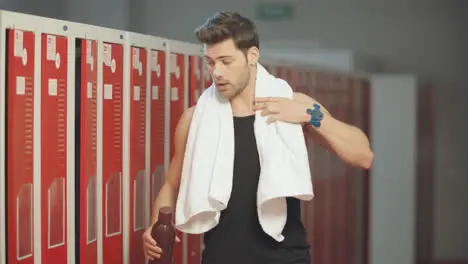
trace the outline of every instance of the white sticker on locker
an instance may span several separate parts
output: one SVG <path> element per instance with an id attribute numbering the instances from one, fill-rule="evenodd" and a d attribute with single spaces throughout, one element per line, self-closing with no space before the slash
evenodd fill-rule
<path id="1" fill-rule="evenodd" d="M 179 100 L 178 93 L 178 88 L 176 87 L 172 87 L 171 90 L 171 101 L 177 101 Z"/>
<path id="2" fill-rule="evenodd" d="M 112 99 L 113 94 L 111 93 L 113 93 L 112 89 L 113 90 L 112 84 L 104 84 L 104 99 L 108 100 Z"/>
<path id="3" fill-rule="evenodd" d="M 158 51 L 152 50 L 151 52 L 152 56 L 151 63 L 151 71 L 155 71 L 156 73 L 158 66 Z"/>
<path id="4" fill-rule="evenodd" d="M 14 39 L 14 56 L 17 57 L 22 57 L 23 47 L 23 31 L 17 30 L 15 30 Z"/>
<path id="5" fill-rule="evenodd" d="M 159 96 L 159 87 L 155 85 L 156 86 L 152 86 L 152 100 L 158 100 Z"/>
<path id="6" fill-rule="evenodd" d="M 92 99 L 93 97 L 92 83 L 90 82 L 88 82 L 87 85 L 87 98 Z"/>
<path id="7" fill-rule="evenodd" d="M 112 46 L 109 44 L 103 44 L 103 61 L 106 66 L 111 66 L 112 50 Z"/>
<path id="8" fill-rule="evenodd" d="M 114 73 L 115 73 L 116 69 L 116 63 L 115 59 L 112 59 L 110 65 L 111 63 L 111 72 Z"/>
<path id="9" fill-rule="evenodd" d="M 91 64 L 91 66 L 93 61 L 92 46 L 92 40 L 86 40 L 86 62 L 87 64 Z"/>
<path id="10" fill-rule="evenodd" d="M 178 69 L 177 60 L 177 55 L 173 53 L 170 56 L 170 72 L 172 73 L 176 73 L 177 67 Z"/>
<path id="11" fill-rule="evenodd" d="M 57 79 L 48 79 L 48 92 L 49 96 L 57 96 L 57 90 L 58 84 Z"/>
<path id="12" fill-rule="evenodd" d="M 139 63 L 140 65 L 139 58 L 139 49 L 135 47 L 133 47 L 132 52 L 133 56 L 132 61 L 133 59 L 133 67 L 134 69 L 138 69 Z"/>
<path id="13" fill-rule="evenodd" d="M 138 86 L 134 86 L 133 92 L 134 90 L 134 97 L 133 95 L 134 101 L 139 101 L 140 99 L 140 87 Z"/>
<path id="14" fill-rule="evenodd" d="M 22 63 L 24 67 L 27 63 L 28 57 L 28 55 L 27 50 L 28 49 L 24 48 L 22 54 Z"/>
<path id="15" fill-rule="evenodd" d="M 17 76 L 16 79 L 16 94 L 19 95 L 24 95 L 25 93 L 25 77 L 23 76 Z"/>
<path id="16" fill-rule="evenodd" d="M 55 62 L 56 68 L 59 69 L 60 67 L 60 62 L 61 64 L 60 59 L 60 53 L 56 53 Z"/>
<path id="17" fill-rule="evenodd" d="M 47 35 L 47 44 L 46 55 L 46 59 L 49 61 L 55 61 L 56 57 L 56 37 L 53 35 Z"/>

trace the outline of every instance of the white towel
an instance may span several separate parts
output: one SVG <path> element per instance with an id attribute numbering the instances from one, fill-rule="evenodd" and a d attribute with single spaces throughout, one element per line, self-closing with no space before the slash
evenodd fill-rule
<path id="1" fill-rule="evenodd" d="M 214 84 L 202 94 L 197 103 L 192 119 L 187 142 L 176 209 L 175 222 L 176 228 L 185 233 L 200 234 L 208 231 L 218 224 L 221 211 L 225 209 L 228 205 L 232 188 L 234 155 L 234 133 L 232 109 L 230 103 L 219 96 Z M 265 233 L 280 242 L 284 239 L 282 232 L 286 223 L 287 215 L 286 197 L 295 197 L 302 200 L 310 200 L 314 197 L 307 151 L 301 125 L 282 122 L 267 123 L 267 117 L 263 117 L 257 112 L 254 127 L 260 161 L 261 170 L 257 194 L 257 208 L 259 221 Z M 290 86 L 284 80 L 276 78 L 269 73 L 258 63 L 257 78 L 255 92 L 255 97 L 281 97 L 292 98 L 293 92 Z"/>

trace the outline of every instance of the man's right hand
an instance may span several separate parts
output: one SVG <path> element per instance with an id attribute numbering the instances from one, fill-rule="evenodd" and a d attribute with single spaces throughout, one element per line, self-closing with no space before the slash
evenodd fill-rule
<path id="1" fill-rule="evenodd" d="M 157 242 L 152 238 L 151 233 L 151 227 L 150 227 L 143 233 L 142 237 L 143 243 L 143 248 L 145 256 L 150 260 L 158 259 L 160 258 L 162 253 L 163 253 L 161 248 L 157 246 Z M 176 235 L 175 240 L 175 242 L 179 244 L 180 240 Z"/>
<path id="2" fill-rule="evenodd" d="M 143 244 L 143 248 L 145 256 L 150 260 L 159 259 L 161 255 L 162 251 L 162 249 L 157 246 L 157 242 L 152 238 L 151 233 L 151 227 L 148 227 L 142 236 Z"/>
<path id="3" fill-rule="evenodd" d="M 158 194 L 153 206 L 153 217 L 157 217 L 158 213 L 158 209 L 160 205 L 170 205 L 175 208 L 177 198 L 184 158 L 186 144 L 192 117 L 194 112 L 194 106 L 185 110 L 178 123 L 174 136 L 174 154 L 170 163 L 165 181 Z M 160 258 L 163 253 L 161 249 L 151 235 L 151 226 L 142 234 L 143 250 L 145 255 L 148 259 L 152 260 Z M 177 244 L 180 240 L 176 235 L 175 240 Z"/>

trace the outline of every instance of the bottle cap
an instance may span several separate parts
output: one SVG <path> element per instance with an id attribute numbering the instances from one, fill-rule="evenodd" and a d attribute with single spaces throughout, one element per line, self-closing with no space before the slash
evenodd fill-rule
<path id="1" fill-rule="evenodd" d="M 159 222 L 166 225 L 170 225 L 172 222 L 173 215 L 173 211 L 172 208 L 167 206 L 168 207 L 161 207 L 159 211 L 158 219 L 158 223 Z"/>

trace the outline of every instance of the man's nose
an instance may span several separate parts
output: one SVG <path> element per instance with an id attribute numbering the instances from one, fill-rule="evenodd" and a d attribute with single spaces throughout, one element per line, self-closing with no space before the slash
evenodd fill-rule
<path id="1" fill-rule="evenodd" d="M 222 67 L 218 64 L 215 64 L 213 67 L 213 74 L 212 72 L 213 78 L 217 79 L 223 76 L 223 71 Z"/>

